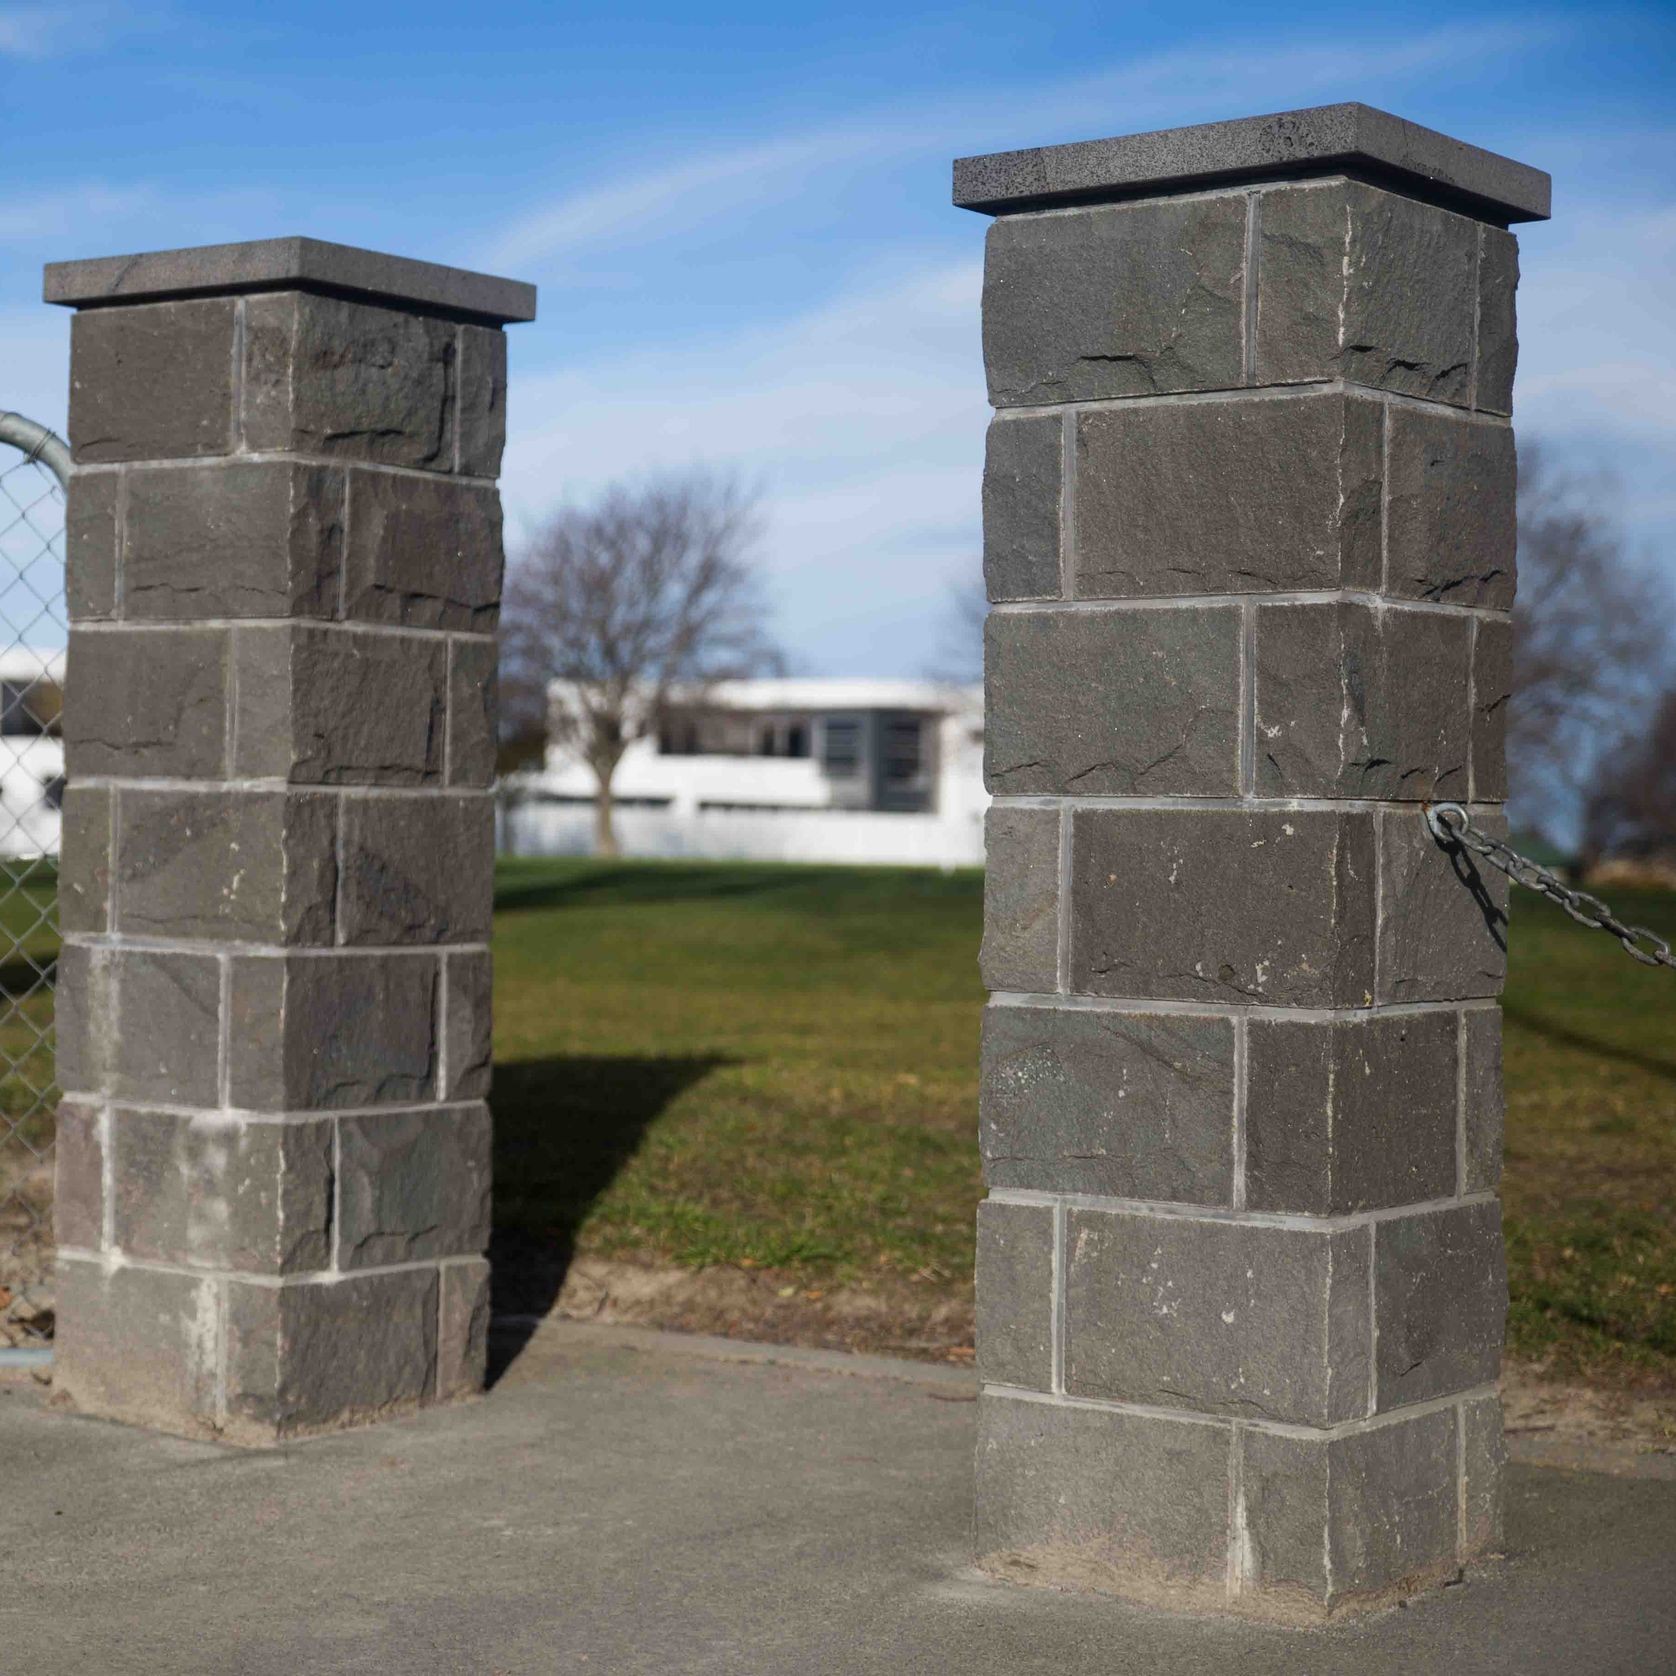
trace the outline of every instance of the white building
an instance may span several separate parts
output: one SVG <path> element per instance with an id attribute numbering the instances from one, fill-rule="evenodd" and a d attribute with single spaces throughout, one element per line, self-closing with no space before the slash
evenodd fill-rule
<path id="1" fill-rule="evenodd" d="M 766 679 L 716 684 L 694 702 L 674 707 L 660 728 L 629 744 L 613 780 L 614 824 L 621 852 L 628 856 L 728 858 L 979 866 L 983 860 L 982 689 L 927 682 L 857 679 Z M 592 773 L 571 751 L 550 744 L 543 771 L 514 776 L 503 804 L 501 844 L 509 854 L 585 855 L 592 850 L 596 787 Z M 564 706 L 565 689 L 555 685 L 552 702 Z"/>
<path id="2" fill-rule="evenodd" d="M 16 645 L 0 653 L 0 857 L 15 859 L 58 855 L 64 768 L 60 720 L 65 653 Z"/>

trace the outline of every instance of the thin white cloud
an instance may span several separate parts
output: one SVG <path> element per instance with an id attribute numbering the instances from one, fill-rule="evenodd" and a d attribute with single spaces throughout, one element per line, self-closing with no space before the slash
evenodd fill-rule
<path id="1" fill-rule="evenodd" d="M 122 9 L 113 5 L 44 5 L 0 6 L 0 54 L 33 61 L 101 48 L 124 22 Z"/>

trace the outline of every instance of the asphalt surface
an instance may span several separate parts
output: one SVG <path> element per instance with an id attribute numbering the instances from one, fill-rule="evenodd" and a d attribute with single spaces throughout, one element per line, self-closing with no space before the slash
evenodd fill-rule
<path id="1" fill-rule="evenodd" d="M 558 1672 L 970 1676 L 1385 1674 L 1676 1672 L 1676 1482 L 1514 1466 L 1508 1559 L 1459 1585 L 1373 1620 L 1307 1631 L 1172 1614 L 986 1581 L 969 1568 L 972 1381 L 955 1371 L 795 1352 L 756 1361 L 673 1335 L 555 1323 L 536 1332 L 487 1400 L 262 1454 L 170 1439 L 52 1412 L 27 1376 L 0 1381 L 0 1673 L 34 1676 L 324 1676 L 353 1672 L 503 1676 Z"/>

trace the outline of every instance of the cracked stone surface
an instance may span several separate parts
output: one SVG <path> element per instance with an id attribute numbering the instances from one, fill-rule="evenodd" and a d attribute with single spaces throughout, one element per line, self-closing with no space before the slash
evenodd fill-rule
<path id="1" fill-rule="evenodd" d="M 1484 411 L 1510 415 L 1518 353 L 1515 312 L 1517 289 L 1520 275 L 1517 237 L 1502 229 L 1487 226 L 1480 229 L 1480 311 L 1477 352 L 1476 405 Z"/>
<path id="2" fill-rule="evenodd" d="M 339 1120 L 339 1199 L 338 1264 L 344 1269 L 359 1269 L 439 1257 L 480 1254 L 489 1242 L 490 1128 L 488 1108 L 480 1104 L 464 1108 L 429 1109 L 348 1116 Z"/>
<path id="3" fill-rule="evenodd" d="M 352 473 L 353 511 L 345 560 L 345 615 L 353 619 L 424 628 L 492 632 L 498 620 L 503 566 L 501 509 L 498 489 L 491 483 L 422 479 L 375 470 Z"/>
<path id="4" fill-rule="evenodd" d="M 1513 637 L 1511 621 L 1482 618 L 1477 623 L 1474 653 L 1472 728 L 1472 796 L 1499 802 L 1507 796 L 1506 739 L 1509 707 L 1513 696 Z"/>
<path id="5" fill-rule="evenodd" d="M 991 808 L 986 815 L 986 866 L 984 886 L 984 931 L 979 966 L 987 988 L 1051 992 L 1057 988 L 1060 816 L 1056 810 Z"/>
<path id="6" fill-rule="evenodd" d="M 1158 1015 L 1059 1007 L 991 1004 L 983 1028 L 980 1135 L 986 1181 L 991 1186 L 1221 1205 L 1232 1204 L 1233 1173 L 1234 1025 L 1230 1018 Z"/>
<path id="7" fill-rule="evenodd" d="M 1224 198 L 1096 207 L 1060 215 L 1002 218 L 989 229 L 983 303 L 984 346 L 991 402 L 999 407 L 1234 387 L 1242 383 L 1245 199 L 1236 195 Z"/>
<path id="8" fill-rule="evenodd" d="M 1381 407 L 1374 401 L 1329 392 L 1276 399 L 1236 399 L 1080 413 L 1076 433 L 1074 590 L 1078 598 L 1244 593 L 1312 588 L 1377 587 L 1381 571 Z"/>
<path id="9" fill-rule="evenodd" d="M 983 486 L 984 572 L 990 600 L 1051 599 L 1061 594 L 1061 521 L 1063 490 L 1064 424 L 1058 417 L 994 419 L 988 428 Z"/>
<path id="10" fill-rule="evenodd" d="M 348 946 L 487 941 L 493 892 L 494 808 L 489 796 L 420 794 L 413 797 L 345 798 L 343 814 L 340 940 Z"/>
<path id="11" fill-rule="evenodd" d="M 1469 787 L 1473 622 L 1463 614 L 1379 610 L 1357 601 L 1260 606 L 1257 613 L 1255 676 L 1257 786 L 1261 795 L 1361 798 L 1408 801 L 1466 797 Z"/>
<path id="12" fill-rule="evenodd" d="M 1104 807 L 1072 814 L 1070 980 L 1073 991 L 1106 996 L 1308 1006 L 1365 1005 L 1372 999 L 1375 915 L 1373 815 L 1332 811 L 1130 810 Z"/>
<path id="13" fill-rule="evenodd" d="M 1067 1393 L 1212 1414 L 1321 1426 L 1363 1417 L 1368 1412 L 1370 1338 L 1367 1228 L 1327 1232 L 1072 1207 L 1067 1212 L 1065 1267 L 1065 1377 Z"/>
<path id="14" fill-rule="evenodd" d="M 70 630 L 63 722 L 67 766 L 71 778 L 91 775 L 220 777 L 225 768 L 228 638 L 225 630 L 185 628 L 127 632 Z M 82 669 L 98 672 L 96 679 L 79 678 Z"/>
<path id="15" fill-rule="evenodd" d="M 986 710 L 985 781 L 992 792 L 1036 793 L 1233 795 L 1238 789 L 1239 614 L 1232 606 L 1176 609 L 1057 611 L 1050 609 L 990 614 L 985 633 Z"/>

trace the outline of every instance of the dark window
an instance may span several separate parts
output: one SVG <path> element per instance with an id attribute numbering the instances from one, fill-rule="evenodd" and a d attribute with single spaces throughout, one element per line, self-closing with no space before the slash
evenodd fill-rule
<path id="1" fill-rule="evenodd" d="M 861 726 L 859 721 L 851 719 L 828 719 L 823 728 L 823 767 L 828 774 L 835 777 L 849 777 L 858 773 L 860 766 Z"/>
<path id="2" fill-rule="evenodd" d="M 885 782 L 893 784 L 909 783 L 918 778 L 923 767 L 922 746 L 922 723 L 916 718 L 890 721 L 886 726 L 883 747 L 883 771 Z"/>
<path id="3" fill-rule="evenodd" d="M 794 758 L 806 758 L 810 755 L 809 747 L 808 730 L 803 724 L 795 723 L 788 727 L 786 737 L 787 741 L 786 756 Z"/>

